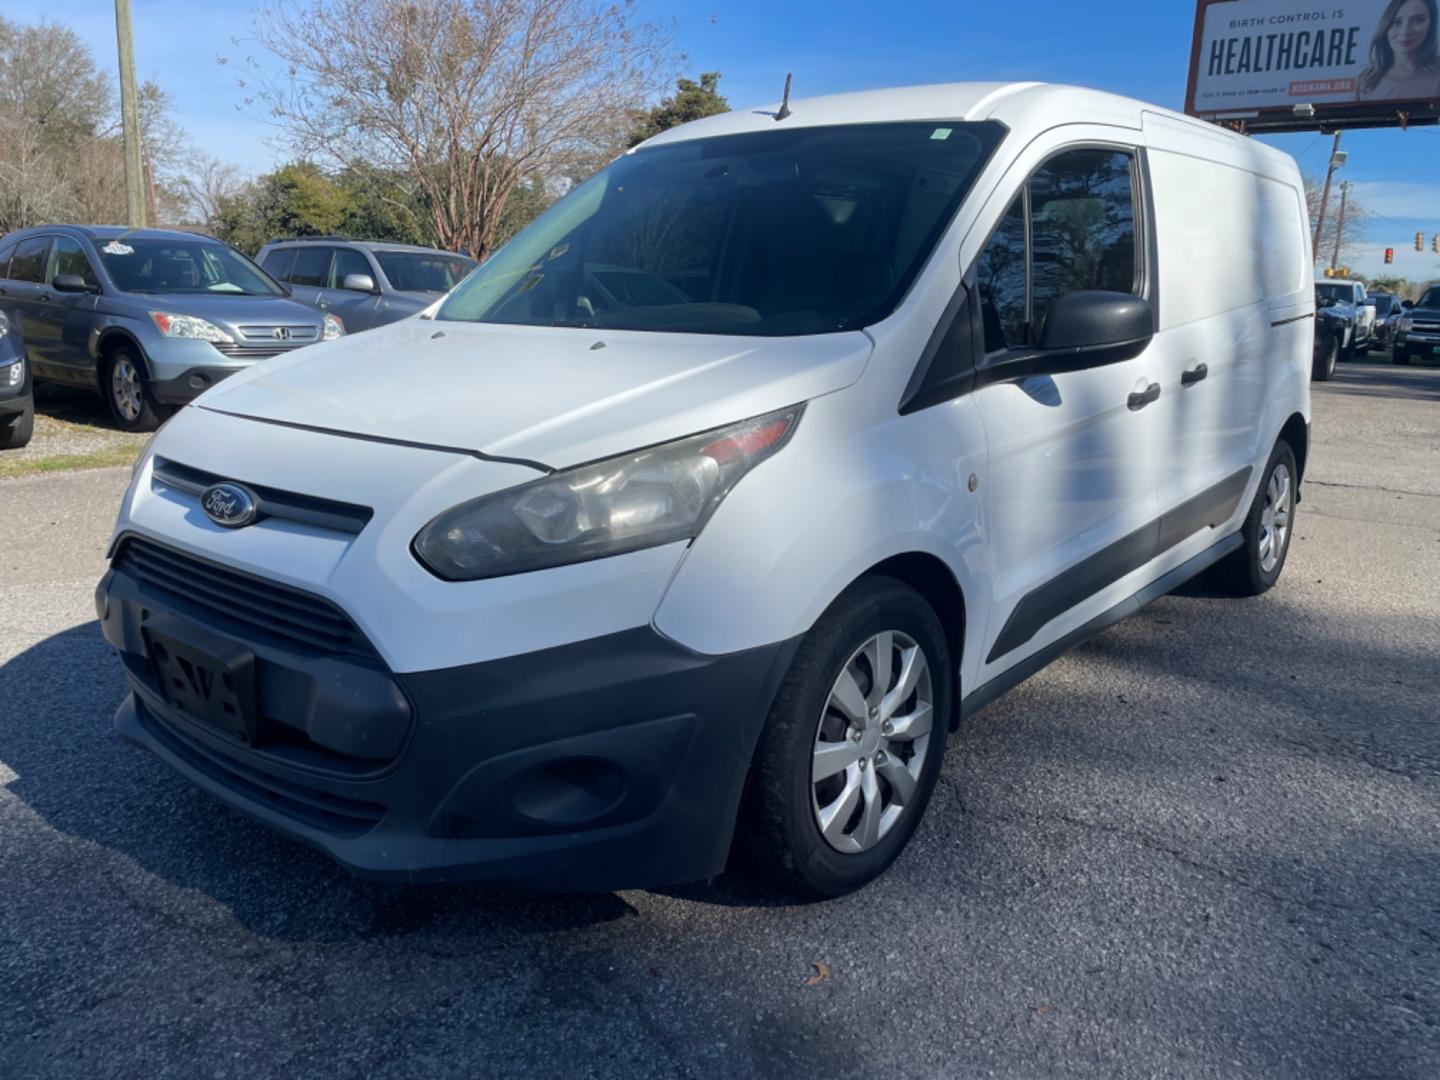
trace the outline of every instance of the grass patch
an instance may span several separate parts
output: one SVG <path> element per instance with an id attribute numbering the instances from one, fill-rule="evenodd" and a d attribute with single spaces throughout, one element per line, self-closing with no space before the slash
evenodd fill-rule
<path id="1" fill-rule="evenodd" d="M 77 454 L 59 454 L 43 457 L 16 457 L 0 456 L 0 479 L 63 471 L 133 465 L 141 450 L 140 446 L 122 446 Z"/>

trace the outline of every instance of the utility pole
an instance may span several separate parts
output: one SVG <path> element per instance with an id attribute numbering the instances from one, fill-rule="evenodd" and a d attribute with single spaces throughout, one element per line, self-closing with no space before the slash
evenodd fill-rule
<path id="1" fill-rule="evenodd" d="M 145 183 L 141 160 L 141 137 L 137 94 L 135 83 L 130 0 L 115 0 L 124 157 L 124 167 L 128 224 L 132 227 L 141 228 L 146 225 L 144 189 Z"/>
<path id="2" fill-rule="evenodd" d="M 1335 135 L 1326 178 L 1323 190 L 1312 243 L 1312 249 L 1318 254 L 1333 177 L 1336 169 L 1345 163 L 1347 155 L 1340 151 L 1341 132 L 1337 131 Z"/>
<path id="3" fill-rule="evenodd" d="M 1332 269 L 1336 268 L 1340 253 L 1348 192 L 1351 186 L 1348 181 L 1341 185 L 1341 200 L 1336 229 L 1334 246 L 1330 265 Z"/>

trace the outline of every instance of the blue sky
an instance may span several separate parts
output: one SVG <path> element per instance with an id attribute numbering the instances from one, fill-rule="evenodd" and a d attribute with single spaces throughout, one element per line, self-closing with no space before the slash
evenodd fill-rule
<path id="1" fill-rule="evenodd" d="M 1116 91 L 1179 109 L 1183 102 L 1194 9 L 1189 0 L 1031 0 L 1023 5 L 963 0 L 913 0 L 885 5 L 844 3 L 839 0 L 639 0 L 649 18 L 674 23 L 688 71 L 721 70 L 723 90 L 736 106 L 776 99 L 787 71 L 795 73 L 795 96 L 925 82 L 1010 79 L 1070 82 Z M 248 0 L 132 0 L 138 74 L 157 82 L 171 94 L 179 119 L 200 149 L 257 173 L 272 165 L 279 153 L 258 109 L 245 109 L 233 66 L 259 50 L 248 38 L 254 5 Z M 1417 280 L 1440 276 L 1440 255 L 1413 251 L 1414 231 L 1440 232 L 1440 132 L 1439 128 L 1353 132 L 1343 138 L 1351 159 L 1341 174 L 1378 216 L 1370 223 L 1371 246 L 1355 269 L 1380 273 L 1384 246 L 1396 248 L 1395 270 Z M 102 64 L 110 62 L 115 48 L 112 0 L 75 0 L 58 8 L 52 0 L 5 0 L 5 17 L 30 22 L 49 17 L 70 25 L 90 44 Z M 1266 139 L 1297 157 L 1309 174 L 1324 171 L 1330 138 L 1307 134 Z"/>

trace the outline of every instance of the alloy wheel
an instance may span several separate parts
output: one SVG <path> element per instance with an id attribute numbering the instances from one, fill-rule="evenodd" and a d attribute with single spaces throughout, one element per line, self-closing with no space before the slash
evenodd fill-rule
<path id="1" fill-rule="evenodd" d="M 1294 491 L 1289 468 L 1283 461 L 1277 463 L 1268 480 L 1259 536 L 1259 559 L 1262 570 L 1267 574 L 1273 573 L 1284 552 L 1294 505 Z"/>
<path id="2" fill-rule="evenodd" d="M 827 843 L 837 851 L 853 855 L 869 850 L 888 834 L 914 803 L 930 743 L 934 712 L 934 689 L 926 654 L 914 639 L 901 631 L 886 631 L 872 636 L 851 656 L 836 679 L 820 717 L 814 745 L 811 771 L 812 805 L 817 826 Z"/>
<path id="3" fill-rule="evenodd" d="M 133 422 L 139 418 L 142 408 L 142 389 L 138 371 L 129 357 L 123 355 L 116 358 L 112 365 L 111 376 L 111 390 L 114 403 L 121 416 L 127 421 Z"/>

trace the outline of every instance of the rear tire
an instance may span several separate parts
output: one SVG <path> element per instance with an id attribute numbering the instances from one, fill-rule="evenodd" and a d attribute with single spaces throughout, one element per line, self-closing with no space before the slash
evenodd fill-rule
<path id="1" fill-rule="evenodd" d="M 948 730 L 954 680 L 944 628 L 928 603 L 912 587 L 888 577 L 863 578 L 833 603 L 804 638 L 776 696 L 756 750 L 738 838 L 751 865 L 797 898 L 826 899 L 852 892 L 880 875 L 900 854 L 919 823 L 939 775 Z"/>
<path id="2" fill-rule="evenodd" d="M 154 398 L 145 364 L 129 346 L 120 346 L 108 354 L 100 369 L 100 389 L 107 402 L 112 418 L 117 426 L 128 432 L 148 432 L 156 430 L 172 410 Z"/>
<path id="3" fill-rule="evenodd" d="M 1329 381 L 1333 375 L 1336 368 L 1340 350 L 1338 341 L 1333 335 L 1328 337 L 1323 351 L 1320 357 L 1316 358 L 1313 364 L 1312 377 L 1313 381 Z"/>
<path id="4" fill-rule="evenodd" d="M 1261 595 L 1275 585 L 1282 573 L 1293 534 L 1298 490 L 1298 471 L 1293 448 L 1282 438 L 1273 450 L 1241 531 L 1242 547 L 1215 565 L 1210 575 L 1210 582 L 1218 589 L 1232 596 L 1249 597 Z"/>
<path id="5" fill-rule="evenodd" d="M 33 435 L 35 414 L 33 400 L 26 407 L 24 411 L 0 422 L 0 450 L 9 449 L 17 449 L 25 446 L 30 442 Z"/>

